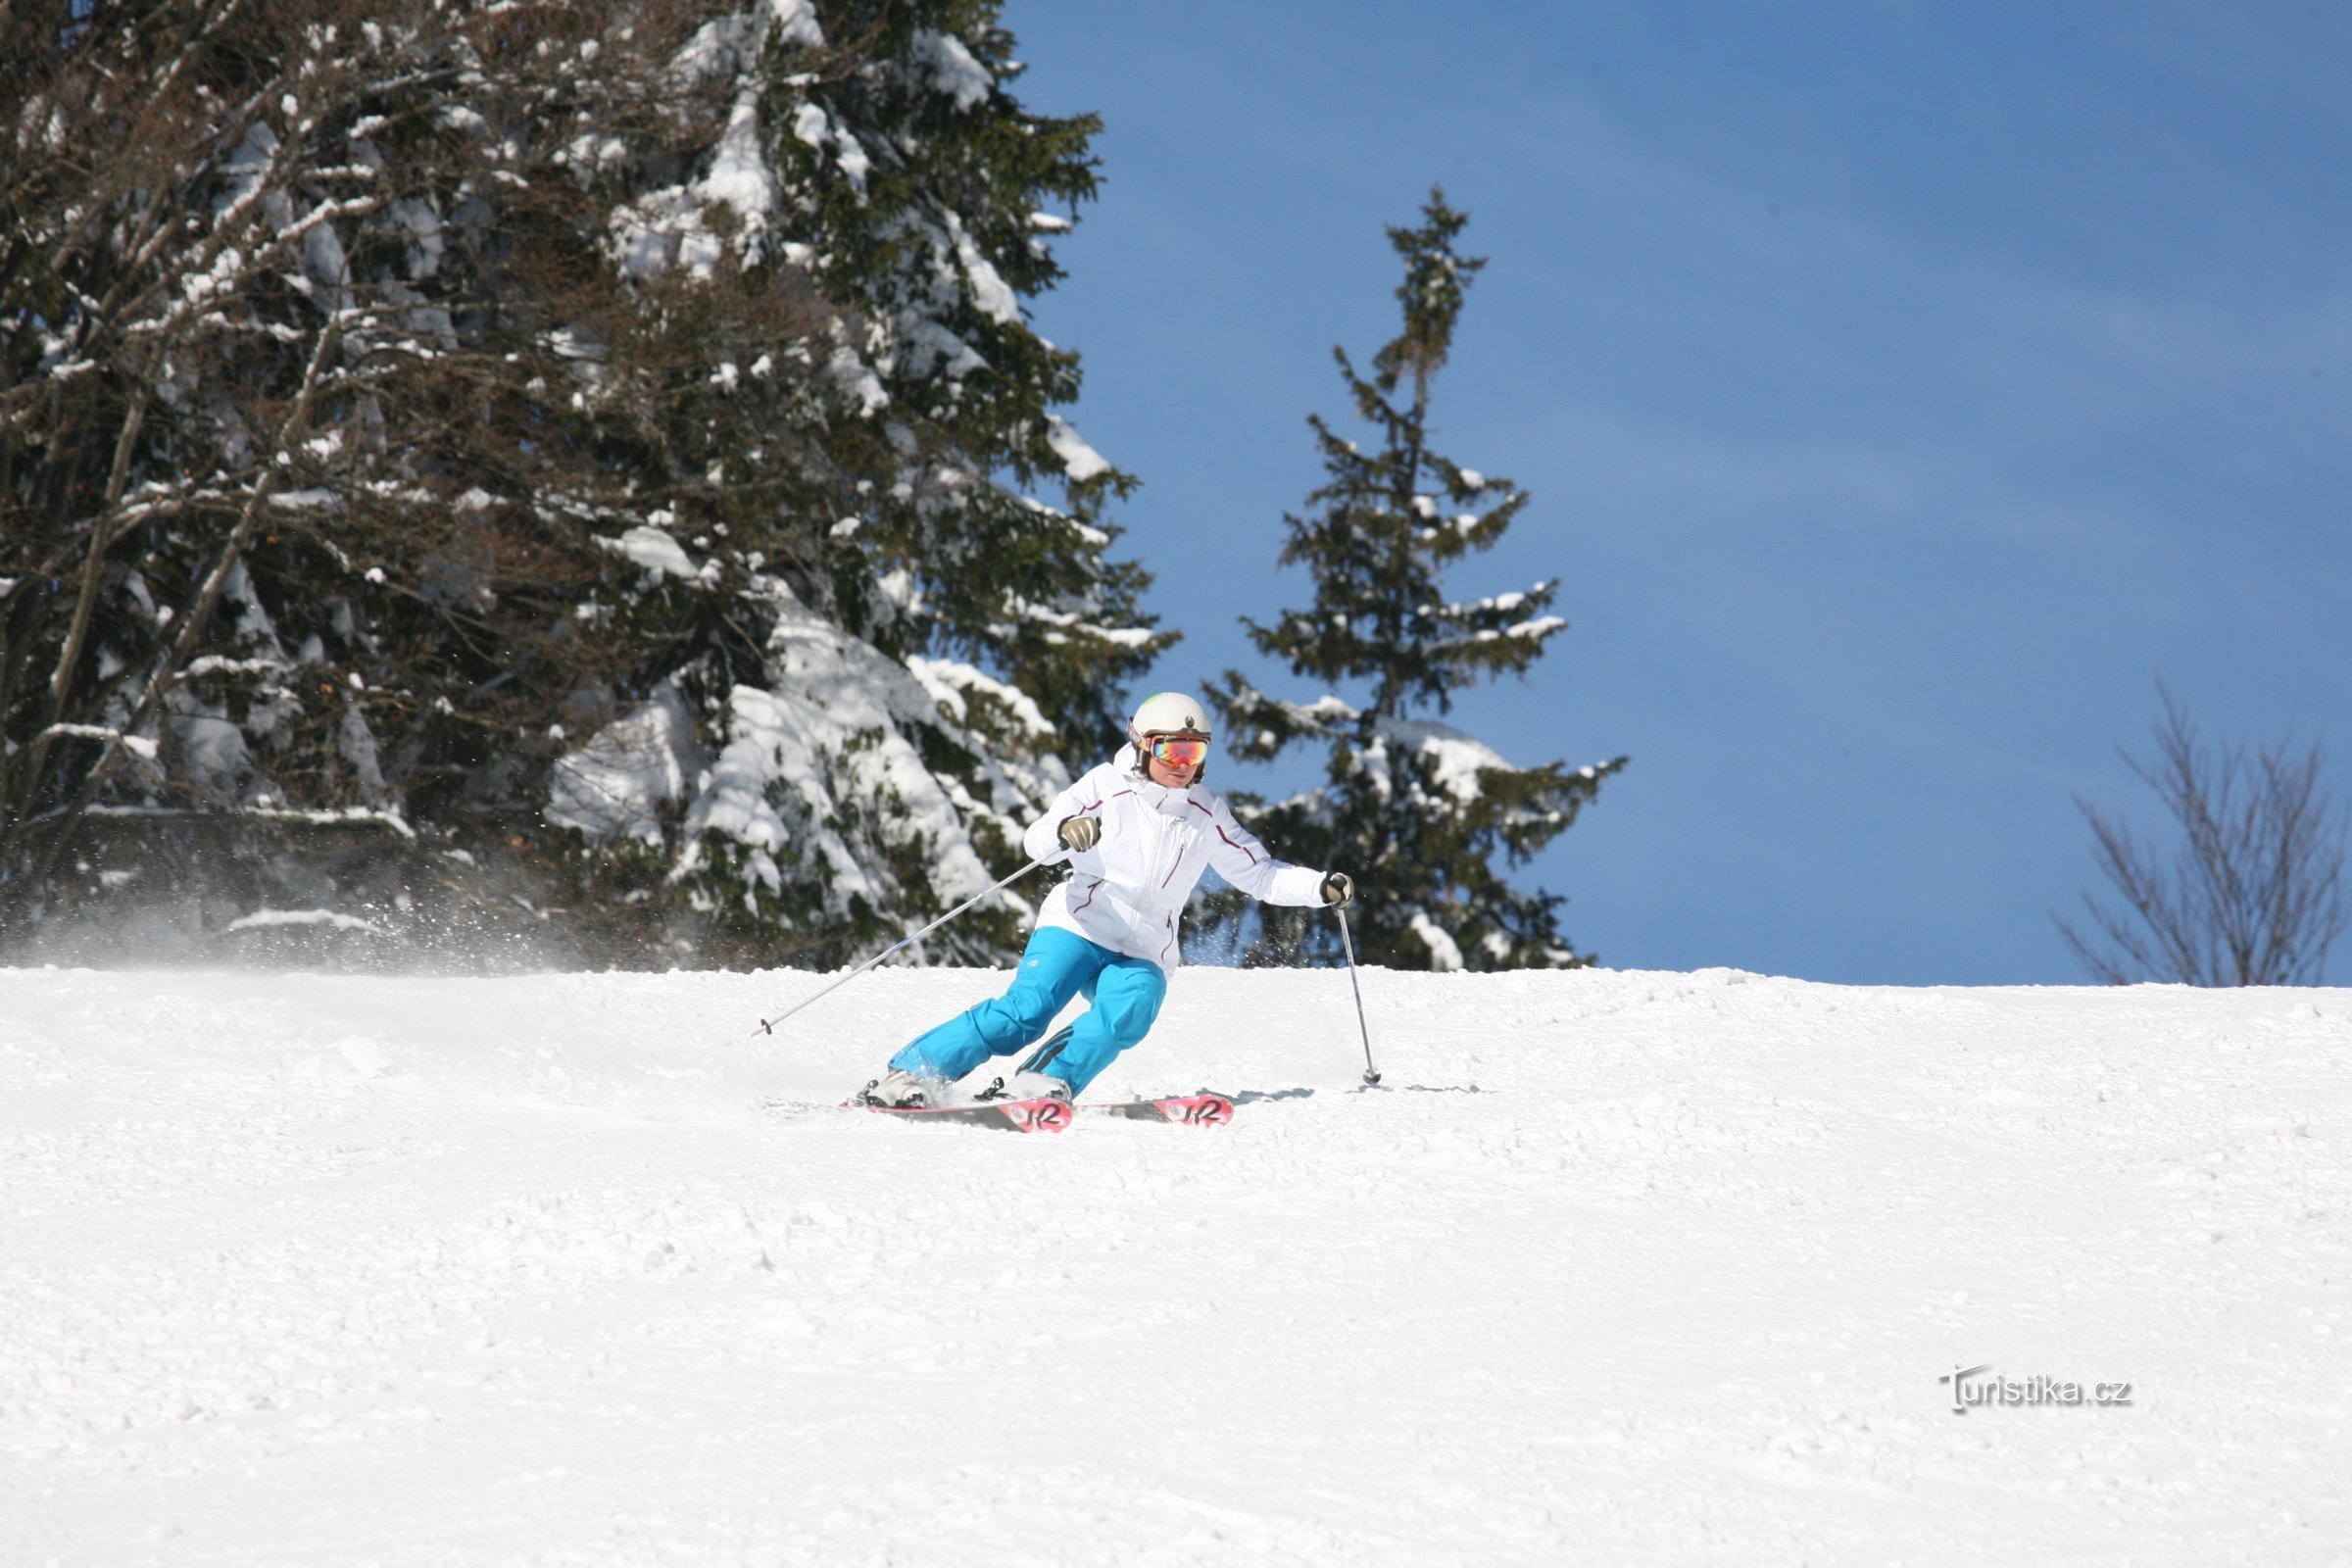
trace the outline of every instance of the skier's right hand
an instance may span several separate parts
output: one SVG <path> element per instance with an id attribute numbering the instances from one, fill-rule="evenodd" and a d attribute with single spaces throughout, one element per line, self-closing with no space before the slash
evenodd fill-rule
<path id="1" fill-rule="evenodd" d="M 1100 818 L 1094 815 L 1080 814 L 1063 819 L 1057 830 L 1057 839 L 1071 853 L 1082 853 L 1092 848 L 1101 838 L 1102 826 Z"/>

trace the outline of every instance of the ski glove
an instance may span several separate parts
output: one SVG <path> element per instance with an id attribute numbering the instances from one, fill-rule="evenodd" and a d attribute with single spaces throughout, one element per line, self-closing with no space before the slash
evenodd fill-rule
<path id="1" fill-rule="evenodd" d="M 1352 880 L 1345 873 L 1337 871 L 1327 872 L 1321 884 L 1321 893 L 1324 904 L 1331 907 L 1345 908 L 1352 903 L 1354 892 Z"/>
<path id="2" fill-rule="evenodd" d="M 1102 823 L 1098 816 L 1080 814 L 1063 819 L 1057 830 L 1057 838 L 1064 847 L 1073 853 L 1082 853 L 1094 847 L 1101 837 Z"/>

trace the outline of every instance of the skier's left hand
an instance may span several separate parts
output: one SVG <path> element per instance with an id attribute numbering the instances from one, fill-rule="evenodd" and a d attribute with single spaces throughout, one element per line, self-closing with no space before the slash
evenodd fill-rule
<path id="1" fill-rule="evenodd" d="M 1354 887 L 1351 879 L 1345 872 L 1331 871 L 1326 873 L 1321 886 L 1321 893 L 1325 906 L 1344 909 L 1351 904 L 1354 896 Z"/>

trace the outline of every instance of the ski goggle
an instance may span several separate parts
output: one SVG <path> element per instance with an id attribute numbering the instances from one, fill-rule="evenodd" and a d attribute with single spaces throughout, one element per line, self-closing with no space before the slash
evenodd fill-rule
<path id="1" fill-rule="evenodd" d="M 1174 766 L 1200 766 L 1204 761 L 1209 750 L 1209 742 L 1203 739 L 1163 736 L 1156 736 L 1148 741 L 1149 754 L 1155 760 Z"/>

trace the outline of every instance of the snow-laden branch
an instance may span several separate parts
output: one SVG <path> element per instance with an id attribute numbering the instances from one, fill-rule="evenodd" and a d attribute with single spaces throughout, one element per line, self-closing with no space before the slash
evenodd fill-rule
<path id="1" fill-rule="evenodd" d="M 97 740 L 124 748 L 145 761 L 152 762 L 158 759 L 158 743 L 151 739 L 101 726 L 67 722 L 58 722 L 50 725 L 35 736 L 35 740 L 45 742 L 53 738 L 69 737 Z"/>

